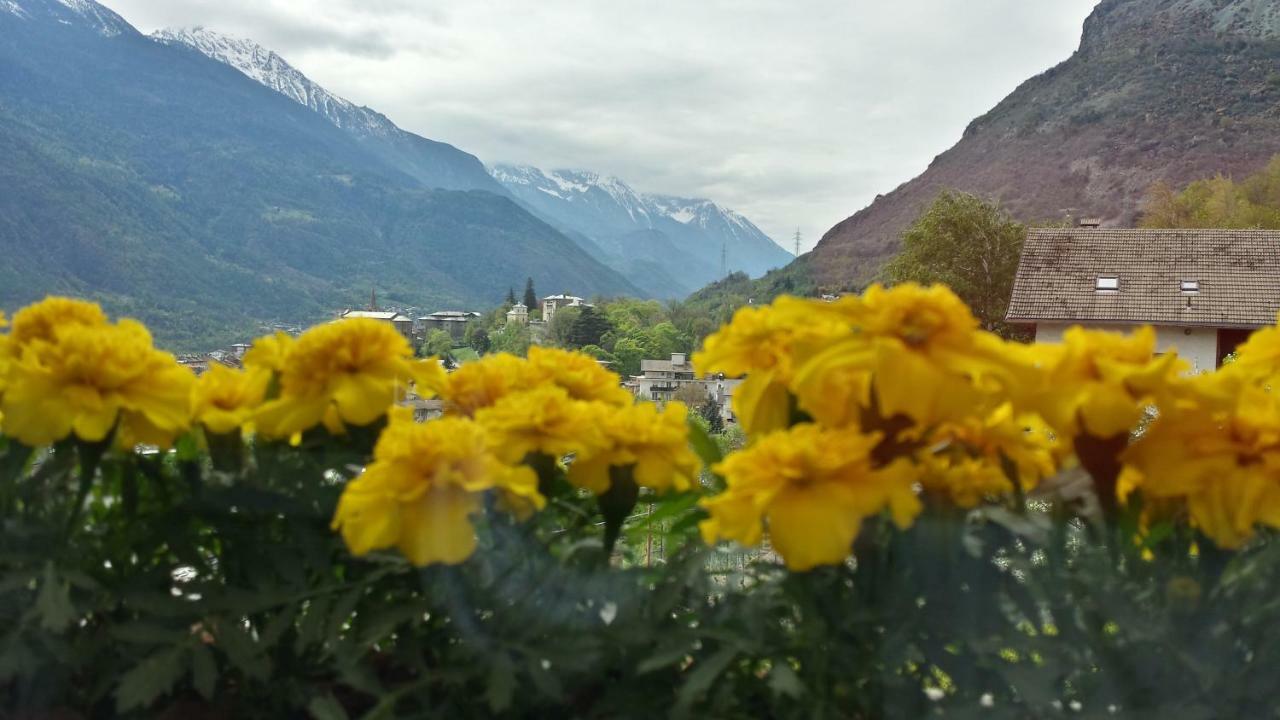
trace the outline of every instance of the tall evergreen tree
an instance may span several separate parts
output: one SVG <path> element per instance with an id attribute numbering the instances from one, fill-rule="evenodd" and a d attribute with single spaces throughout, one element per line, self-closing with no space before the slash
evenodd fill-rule
<path id="1" fill-rule="evenodd" d="M 706 399 L 698 409 L 699 414 L 708 422 L 708 432 L 713 435 L 723 433 L 725 428 L 720 406 L 714 397 L 708 395 Z"/>
<path id="2" fill-rule="evenodd" d="M 584 305 L 570 330 L 569 339 L 571 345 L 578 348 L 589 345 L 600 345 L 605 334 L 612 329 L 612 325 L 605 315 L 597 311 L 592 307 Z"/>
<path id="3" fill-rule="evenodd" d="M 513 287 L 509 287 L 508 294 L 506 298 L 505 304 L 508 309 L 516 304 L 516 299 Z"/>
<path id="4" fill-rule="evenodd" d="M 535 292 L 532 276 L 527 279 L 524 295 L 523 302 L 530 311 L 534 310 L 538 305 L 537 296 Z"/>

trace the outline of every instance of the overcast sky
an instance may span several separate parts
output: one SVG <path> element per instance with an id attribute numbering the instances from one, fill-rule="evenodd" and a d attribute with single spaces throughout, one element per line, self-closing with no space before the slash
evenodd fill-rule
<path id="1" fill-rule="evenodd" d="M 256 41 L 276 51 L 314 80 L 347 99 L 381 111 L 406 130 L 457 145 L 486 161 L 588 169 L 619 176 L 640 191 L 707 197 L 740 211 L 789 249 L 797 226 L 807 250 L 831 226 L 925 169 L 931 159 L 958 140 L 965 126 L 1028 78 L 1067 58 L 1077 45 L 1083 21 L 1097 0 L 419 0 L 104 0 L 141 30 L 199 25 Z"/>

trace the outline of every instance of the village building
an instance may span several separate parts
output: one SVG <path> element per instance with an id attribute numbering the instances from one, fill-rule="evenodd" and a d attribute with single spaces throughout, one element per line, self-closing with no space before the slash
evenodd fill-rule
<path id="1" fill-rule="evenodd" d="M 555 314 L 558 309 L 566 307 L 594 307 L 582 298 L 565 294 L 559 294 L 546 297 L 542 299 L 542 321 L 549 324 L 553 319 Z"/>
<path id="2" fill-rule="evenodd" d="M 529 324 L 529 310 L 527 306 L 522 303 L 518 302 L 510 308 L 506 314 L 506 321 L 510 323 Z"/>
<path id="3" fill-rule="evenodd" d="M 1126 331 L 1145 324 L 1156 327 L 1158 353 L 1176 349 L 1196 373 L 1213 370 L 1255 330 L 1275 323 L 1280 306 L 1280 231 L 1196 229 L 1152 230 L 1100 228 L 1096 221 L 1086 221 L 1078 228 L 1047 228 L 1030 230 L 1022 253 L 1006 318 L 1007 322 L 1033 327 L 1037 341 L 1058 342 L 1069 326 Z"/>
<path id="4" fill-rule="evenodd" d="M 435 330 L 445 330 L 456 341 L 462 341 L 468 325 L 481 317 L 481 313 L 472 311 L 442 310 L 418 318 L 414 324 L 414 332 L 422 336 Z"/>
<path id="5" fill-rule="evenodd" d="M 721 417 L 726 420 L 734 420 L 731 406 L 732 394 L 742 380 L 733 378 L 726 378 L 722 375 L 698 378 L 686 353 L 672 353 L 670 359 L 661 360 L 653 359 L 641 359 L 641 374 L 630 378 L 624 385 L 639 399 L 660 403 L 676 399 L 682 389 L 695 388 L 699 403 L 708 398 L 714 399 L 721 408 Z"/>
<path id="6" fill-rule="evenodd" d="M 366 318 L 388 323 L 408 339 L 413 335 L 414 322 L 411 318 L 396 311 L 366 310 L 353 310 L 349 309 L 341 312 L 339 316 L 341 319 Z"/>

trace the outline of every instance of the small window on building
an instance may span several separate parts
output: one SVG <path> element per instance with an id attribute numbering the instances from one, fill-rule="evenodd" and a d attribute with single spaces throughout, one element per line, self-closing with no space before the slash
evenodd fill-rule
<path id="1" fill-rule="evenodd" d="M 1200 289 L 1198 280 L 1182 280 L 1180 283 L 1180 288 L 1183 293 L 1198 293 Z"/>
<path id="2" fill-rule="evenodd" d="M 1118 291 L 1119 279 L 1117 276 L 1097 276 L 1095 288 L 1098 291 Z"/>

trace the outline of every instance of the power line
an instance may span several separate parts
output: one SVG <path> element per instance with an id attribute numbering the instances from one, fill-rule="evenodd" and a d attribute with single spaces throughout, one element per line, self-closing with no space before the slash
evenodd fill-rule
<path id="1" fill-rule="evenodd" d="M 794 236 L 794 245 L 795 249 L 794 254 L 797 258 L 801 254 L 800 250 L 801 244 L 801 233 L 799 228 L 797 226 Z"/>

